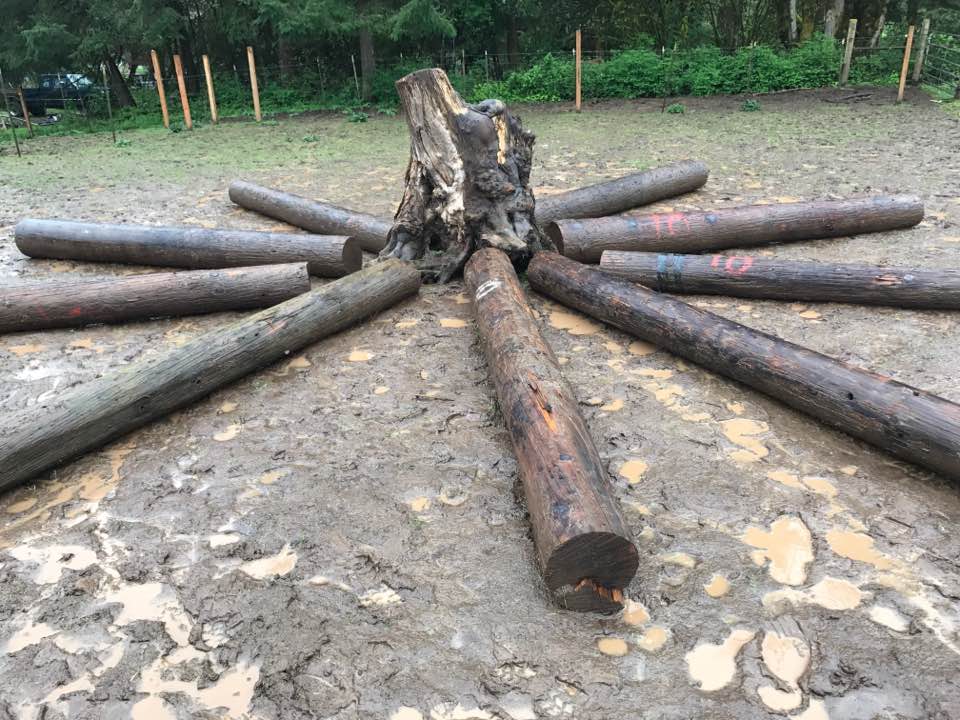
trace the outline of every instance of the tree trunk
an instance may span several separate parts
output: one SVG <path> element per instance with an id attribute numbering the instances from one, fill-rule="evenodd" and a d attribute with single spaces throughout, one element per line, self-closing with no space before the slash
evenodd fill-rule
<path id="1" fill-rule="evenodd" d="M 924 309 L 960 309 L 960 271 L 950 269 L 938 270 L 770 259 L 748 255 L 662 255 L 657 253 L 605 251 L 599 266 L 606 273 L 642 284 L 660 292 L 723 295 L 734 297 L 819 302 L 838 302 Z"/>
<path id="2" fill-rule="evenodd" d="M 416 293 L 420 284 L 417 271 L 405 263 L 391 261 L 377 264 L 231 324 L 213 330 L 180 347 L 171 349 L 38 403 L 35 407 L 4 419 L 0 431 L 0 491 L 30 479 L 49 468 L 98 447 L 145 424 L 204 397 L 215 390 L 320 339 L 341 330 Z"/>
<path id="3" fill-rule="evenodd" d="M 114 107 L 118 108 L 129 107 L 135 107 L 136 103 L 132 95 L 129 87 L 125 81 L 116 63 L 112 57 L 108 56 L 104 60 L 108 73 L 111 95 L 113 99 Z"/>
<path id="4" fill-rule="evenodd" d="M 489 247 L 474 254 L 465 271 L 466 284 L 474 304 L 478 327 L 501 412 L 511 437 L 545 583 L 559 605 L 573 610 L 610 612 L 621 607 L 623 592 L 638 567 L 638 554 L 611 490 L 603 464 L 580 412 L 575 395 L 567 383 L 553 353 L 544 340 L 507 256 Z"/>
<path id="5" fill-rule="evenodd" d="M 797 0 L 788 0 L 788 26 L 787 30 L 788 42 L 791 46 L 796 44 L 798 36 L 797 7 Z"/>
<path id="6" fill-rule="evenodd" d="M 508 14 L 507 23 L 507 33 L 506 38 L 507 58 L 508 66 L 512 69 L 519 67 L 519 32 L 517 22 L 516 13 L 512 12 Z"/>
<path id="7" fill-rule="evenodd" d="M 681 301 L 610 276 L 592 268 L 552 253 L 538 254 L 529 266 L 528 279 L 535 290 L 702 366 L 743 383 L 881 449 L 954 480 L 960 480 L 960 405 L 885 377 L 836 360 L 689 305 Z"/>
<path id="8" fill-rule="evenodd" d="M 368 21 L 365 20 L 361 26 L 359 32 L 360 53 L 361 65 L 361 96 L 364 101 L 370 100 L 371 95 L 373 78 L 376 68 L 375 51 L 372 30 Z"/>
<path id="9" fill-rule="evenodd" d="M 333 235 L 347 235 L 357 240 L 363 250 L 378 253 L 384 248 L 391 225 L 390 221 L 330 204 L 242 181 L 235 181 L 229 185 L 229 198 L 239 206 L 288 223 L 314 233 Z"/>
<path id="10" fill-rule="evenodd" d="M 827 9 L 825 20 L 824 34 L 828 37 L 835 38 L 838 29 L 844 16 L 844 12 L 845 0 L 833 0 L 832 7 Z"/>
<path id="11" fill-rule="evenodd" d="M 305 263 L 295 263 L 224 269 L 158 273 L 101 279 L 9 284 L 0 289 L 0 333 L 67 327 L 75 327 L 98 323 L 113 323 L 150 318 L 200 314 L 271 306 L 311 290 Z"/>
<path id="12" fill-rule="evenodd" d="M 758 205 L 698 212 L 605 217 L 581 220 L 563 220 L 548 224 L 544 229 L 565 256 L 584 262 L 598 262 L 604 250 L 693 253 L 771 243 L 838 237 L 912 227 L 922 220 L 924 213 L 923 203 L 914 196 L 875 196 L 842 200 Z"/>
<path id="13" fill-rule="evenodd" d="M 284 36 L 278 34 L 278 38 L 277 42 L 278 50 L 278 60 L 281 84 L 287 84 L 291 79 L 290 72 L 293 65 L 293 56 L 288 42 Z"/>
<path id="14" fill-rule="evenodd" d="M 488 245 L 506 252 L 517 267 L 524 267 L 535 250 L 553 247 L 534 223 L 534 199 L 529 184 L 534 138 L 499 100 L 487 100 L 471 107 L 464 103 L 441 69 L 426 69 L 410 74 L 396 83 L 411 136 L 410 157 L 405 177 L 405 191 L 382 255 L 417 261 L 426 280 L 445 282 L 461 271 L 471 253 Z"/>
<path id="15" fill-rule="evenodd" d="M 66 221 L 24 219 L 15 227 L 15 241 L 19 250 L 32 257 L 190 268 L 217 268 L 297 262 L 307 262 L 310 273 L 317 276 L 338 277 L 361 269 L 362 255 L 358 243 L 351 237 L 285 233 L 273 233 L 190 227 L 150 226 L 115 224 L 78 223 Z"/>

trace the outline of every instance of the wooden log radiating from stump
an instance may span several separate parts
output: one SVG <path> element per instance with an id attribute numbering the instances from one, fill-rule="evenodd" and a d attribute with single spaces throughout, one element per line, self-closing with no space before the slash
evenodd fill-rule
<path id="1" fill-rule="evenodd" d="M 190 227 L 148 226 L 119 224 L 85 223 L 57 220 L 24 219 L 15 226 L 15 242 L 20 251 L 30 257 L 202 269 L 298 262 L 307 262 L 310 274 L 328 277 L 339 277 L 358 270 L 362 264 L 362 253 L 356 241 L 349 237 L 211 229 Z"/>
<path id="2" fill-rule="evenodd" d="M 133 276 L 10 284 L 0 288 L 0 333 L 79 326 L 172 316 L 191 315 L 271 306 L 311 290 L 306 263 L 293 263 L 225 269 L 156 273 Z"/>
<path id="3" fill-rule="evenodd" d="M 638 554 L 612 493 L 597 450 L 577 406 L 576 397 L 564 378 L 554 354 L 543 339 L 507 255 L 490 247 L 476 252 L 466 266 L 465 279 L 474 307 L 490 373 L 514 448 L 545 583 L 560 605 L 573 610 L 610 612 L 621 605 L 623 588 L 630 582 L 638 567 Z"/>
<path id="4" fill-rule="evenodd" d="M 490 246 L 506 252 L 517 267 L 524 267 L 534 251 L 553 247 L 534 223 L 534 202 L 529 180 L 535 138 L 499 100 L 487 100 L 475 105 L 467 105 L 453 88 L 441 69 L 424 69 L 401 78 L 396 85 L 410 132 L 411 150 L 405 177 L 405 191 L 382 255 L 417 261 L 425 280 L 445 282 L 461 271 L 472 252 Z"/>
<path id="5" fill-rule="evenodd" d="M 960 309 L 960 270 L 925 270 L 906 268 L 785 260 L 743 255 L 670 255 L 652 253 L 604 251 L 600 264 L 601 270 L 616 277 L 637 282 L 659 292 L 701 294 L 716 294 L 737 297 L 798 301 L 854 303 L 924 309 Z"/>
<path id="6" fill-rule="evenodd" d="M 923 203 L 914 196 L 876 196 L 835 201 L 822 201 L 758 205 L 708 211 L 609 217 L 581 220 L 559 220 L 548 225 L 544 229 L 564 256 L 583 262 L 598 262 L 604 250 L 691 253 L 771 243 L 837 237 L 912 227 L 922 220 L 924 213 Z"/>
<path id="7" fill-rule="evenodd" d="M 202 398 L 218 388 L 322 338 L 339 331 L 418 292 L 420 275 L 413 266 L 396 260 L 379 263 L 243 319 L 204 334 L 186 344 L 40 402 L 24 412 L 5 418 L 0 426 L 0 491 L 32 478 L 43 471 L 87 451 L 92 450 L 155 419 Z"/>
<path id="8" fill-rule="evenodd" d="M 536 220 L 542 227 L 550 222 L 562 219 L 603 217 L 697 190 L 706 183 L 709 173 L 706 165 L 698 161 L 686 160 L 662 167 L 630 174 L 623 177 L 553 195 L 542 195 L 536 201 Z"/>
<path id="9" fill-rule="evenodd" d="M 384 248 L 391 225 L 390 221 L 335 205 L 302 197 L 297 195 L 243 181 L 235 181 L 230 184 L 228 191 L 230 200 L 241 207 L 315 233 L 333 235 L 346 235 L 356 238 L 363 250 L 377 254 Z"/>
<path id="10" fill-rule="evenodd" d="M 714 371 L 745 384 L 894 455 L 955 480 L 960 480 L 960 405 L 912 387 L 752 329 L 555 254 L 538 254 L 529 266 L 528 277 L 532 287 L 549 297 Z"/>

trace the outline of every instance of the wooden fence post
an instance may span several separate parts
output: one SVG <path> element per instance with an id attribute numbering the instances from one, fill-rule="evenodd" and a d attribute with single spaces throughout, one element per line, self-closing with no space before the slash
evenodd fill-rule
<path id="1" fill-rule="evenodd" d="M 173 57 L 182 107 L 183 111 L 185 125 L 188 130 L 192 129 L 192 121 L 182 65 L 180 55 L 176 54 Z"/>
<path id="2" fill-rule="evenodd" d="M 842 86 L 847 83 L 849 76 L 856 35 L 857 19 L 851 18 L 849 22 L 845 45 L 843 61 L 840 74 L 839 83 Z"/>
<path id="3" fill-rule="evenodd" d="M 156 50 L 151 50 L 151 56 L 154 72 L 156 86 L 158 92 L 164 127 L 169 129 L 169 116 L 167 104 L 163 82 L 161 68 Z"/>
<path id="4" fill-rule="evenodd" d="M 111 90 L 106 65 L 105 63 L 101 65 L 103 79 L 104 83 L 106 104 L 107 104 L 108 116 L 111 127 L 112 139 L 115 145 L 117 141 L 115 124 L 113 118 L 112 109 Z"/>
<path id="5" fill-rule="evenodd" d="M 202 58 L 208 95 L 208 99 L 210 108 L 211 120 L 212 124 L 217 124 L 218 120 L 218 111 L 210 62 L 208 55 L 204 54 Z"/>
<path id="6" fill-rule="evenodd" d="M 898 90 L 897 103 L 902 102 L 904 95 L 913 41 L 914 31 L 915 29 L 913 25 L 909 25 L 901 70 Z"/>
<path id="7" fill-rule="evenodd" d="M 18 87 L 17 93 L 26 127 L 28 131 L 29 137 L 33 138 L 34 134 L 32 128 L 29 111 L 23 94 L 22 87 Z"/>
<path id="8" fill-rule="evenodd" d="M 355 56 L 351 53 L 351 62 L 357 97 L 359 100 L 361 95 L 355 60 Z"/>
<path id="9" fill-rule="evenodd" d="M 922 25 L 918 50 L 918 54 L 914 64 L 912 79 L 914 84 L 919 84 L 921 79 L 921 74 L 929 44 L 930 39 L 929 35 L 930 23 L 930 18 L 924 18 Z"/>
<path id="10" fill-rule="evenodd" d="M 247 50 L 248 64 L 250 76 L 251 89 L 254 107 L 256 121 L 260 122 L 262 118 L 260 103 L 258 83 L 257 79 L 254 52 L 252 46 L 247 46 Z"/>
<path id="11" fill-rule="evenodd" d="M 582 54 L 582 34 L 580 29 L 577 29 L 575 37 L 575 103 L 577 112 L 581 112 L 581 86 L 582 76 L 581 72 Z"/>

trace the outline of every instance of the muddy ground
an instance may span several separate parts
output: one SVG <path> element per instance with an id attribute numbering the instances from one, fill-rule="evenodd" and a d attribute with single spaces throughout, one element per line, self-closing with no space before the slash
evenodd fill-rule
<path id="1" fill-rule="evenodd" d="M 524 718 L 902 718 L 960 718 L 960 495 L 956 486 L 840 434 L 773 401 L 531 294 L 546 336 L 562 359 L 642 553 L 625 614 L 604 618 L 552 608 L 541 584 L 523 509 L 515 499 L 516 467 L 460 283 L 428 287 L 413 299 L 0 498 L 0 718 Z M 928 217 L 914 230 L 764 249 L 775 256 L 945 267 L 960 260 L 960 122 L 917 92 L 899 107 L 885 89 L 860 102 L 838 102 L 849 90 L 762 97 L 760 112 L 741 112 L 738 97 L 689 101 L 684 115 L 661 114 L 656 102 L 590 106 L 578 117 L 567 107 L 526 108 L 523 121 L 538 134 L 535 181 L 543 194 L 691 156 L 706 161 L 713 173 L 705 189 L 656 207 L 681 209 L 905 191 L 923 196 Z M 22 216 L 271 229 L 283 227 L 230 205 L 227 182 L 241 177 L 387 216 L 398 202 L 407 146 L 402 120 L 379 117 L 361 125 L 326 116 L 200 128 L 191 133 L 135 132 L 114 148 L 106 136 L 51 138 L 30 143 L 24 160 L 0 154 L 0 277 L 6 281 L 130 272 L 143 269 L 26 260 L 13 247 L 12 224 Z M 714 312 L 960 401 L 957 313 L 743 300 L 694 298 Z M 0 408 L 11 414 L 141 358 L 159 355 L 235 316 L 220 315 L 0 337 Z"/>

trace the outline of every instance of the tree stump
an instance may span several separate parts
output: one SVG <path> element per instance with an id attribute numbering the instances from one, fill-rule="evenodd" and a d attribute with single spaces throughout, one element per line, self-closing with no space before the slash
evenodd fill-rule
<path id="1" fill-rule="evenodd" d="M 471 254 L 482 247 L 494 247 L 506 253 L 516 268 L 523 270 L 535 251 L 554 248 L 550 240 L 539 230 L 534 219 L 534 198 L 529 183 L 535 135 L 523 129 L 520 119 L 510 114 L 502 101 L 488 100 L 470 106 L 458 95 L 441 69 L 420 70 L 400 79 L 396 84 L 411 136 L 410 158 L 405 176 L 405 191 L 381 257 L 393 257 L 416 262 L 426 282 L 447 282 L 461 271 Z"/>

